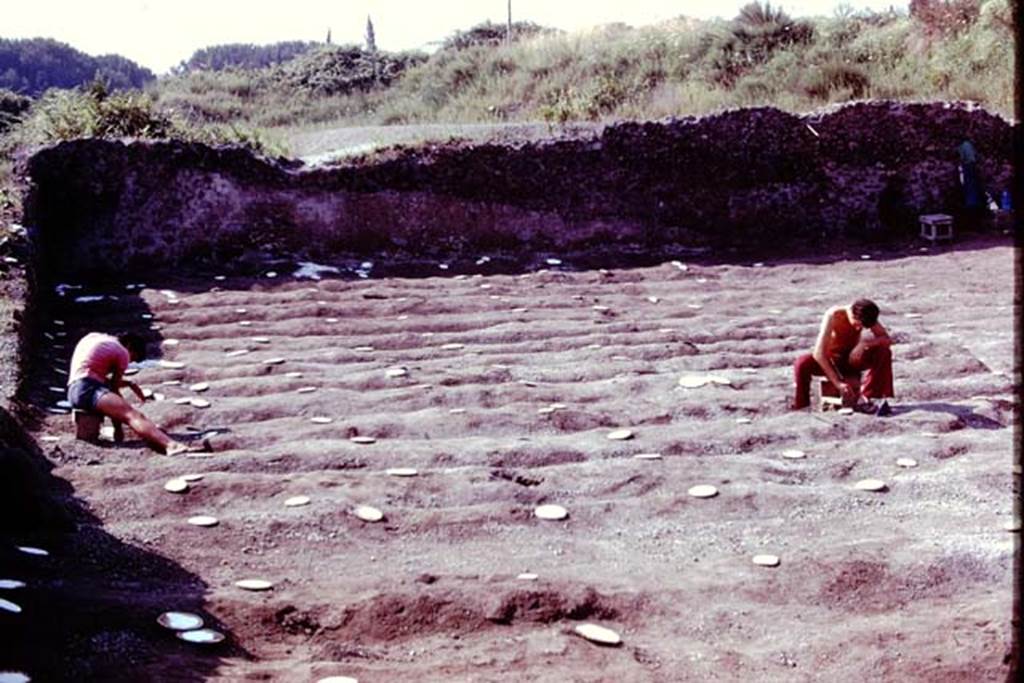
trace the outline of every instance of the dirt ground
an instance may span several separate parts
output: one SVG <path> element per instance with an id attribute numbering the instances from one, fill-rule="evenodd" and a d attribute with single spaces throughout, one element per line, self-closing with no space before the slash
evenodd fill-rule
<path id="1" fill-rule="evenodd" d="M 519 272 L 497 273 L 496 261 L 457 263 L 383 275 L 380 262 L 362 279 L 357 261 L 321 281 L 297 279 L 281 264 L 276 278 L 197 275 L 135 289 L 70 290 L 54 314 L 35 380 L 38 405 L 53 407 L 74 342 L 88 330 L 156 327 L 152 347 L 184 368 L 147 367 L 133 378 L 165 400 L 148 402 L 143 410 L 176 435 L 219 429 L 210 458 L 167 458 L 145 450 L 137 441 L 96 447 L 72 440 L 66 415 L 46 414 L 35 437 L 85 509 L 78 534 L 30 540 L 51 550 L 49 558 L 21 558 L 16 568 L 40 573 L 34 596 L 75 586 L 75 623 L 91 635 L 70 644 L 75 660 L 30 665 L 78 674 L 77 680 L 310 681 L 341 674 L 361 681 L 1004 681 L 1010 668 L 1017 534 L 1007 530 L 1020 484 L 1013 457 L 1018 408 L 1014 385 L 1014 247 L 1003 236 L 920 250 L 854 252 L 836 260 L 714 263 L 690 259 L 632 268 L 582 268 L 569 256 L 543 253 Z M 877 300 L 894 345 L 897 396 L 891 417 L 789 411 L 792 360 L 811 346 L 824 308 L 862 296 Z M 220 646 L 187 646 L 154 624 L 165 609 L 197 610 L 230 637 Z M 596 646 L 571 632 L 584 621 L 610 627 L 623 637 L 620 648 Z M 537 519 L 533 508 L 543 503 L 563 505 L 570 514 L 563 522 Z M 730 382 L 683 389 L 680 376 L 707 372 Z M 165 492 L 165 481 L 189 473 L 204 475 L 184 493 Z M 385 519 L 367 524 L 350 513 L 357 504 L 378 507 Z M 233 584 L 249 577 L 274 582 L 267 592 L 246 592 Z M 713 484 L 719 495 L 701 500 L 686 493 L 695 484 Z M 185 523 L 193 515 L 216 515 L 220 525 L 205 529 Z M 103 543 L 116 545 L 132 562 L 106 560 Z M 882 493 L 854 489 L 866 477 L 885 481 Z M 780 556 L 777 568 L 751 563 L 762 552 Z M 416 468 L 417 477 L 390 476 L 388 468 Z M 174 402 L 189 397 L 209 400 L 206 409 Z M 617 442 L 606 435 L 624 427 L 634 437 Z M 283 505 L 292 496 L 309 496 L 306 507 Z M 75 303 L 75 298 L 101 294 L 119 298 Z M 804 459 L 783 458 L 785 448 L 805 450 Z M 897 467 L 897 458 L 914 458 L 916 468 Z"/>

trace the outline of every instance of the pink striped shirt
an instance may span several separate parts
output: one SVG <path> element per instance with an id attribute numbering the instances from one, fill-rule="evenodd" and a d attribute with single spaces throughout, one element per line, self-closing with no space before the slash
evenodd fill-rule
<path id="1" fill-rule="evenodd" d="M 130 357 L 128 350 L 119 342 L 117 338 L 110 335 L 94 332 L 88 334 L 80 340 L 76 346 L 72 356 L 68 385 L 81 378 L 90 377 L 106 384 L 109 375 L 117 369 L 122 373 L 128 368 Z"/>

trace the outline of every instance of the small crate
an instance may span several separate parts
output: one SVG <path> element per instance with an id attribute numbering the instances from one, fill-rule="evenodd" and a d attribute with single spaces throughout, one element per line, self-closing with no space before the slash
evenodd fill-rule
<path id="1" fill-rule="evenodd" d="M 934 243 L 939 240 L 953 240 L 953 217 L 946 214 L 928 214 L 919 216 L 920 230 L 920 235 L 923 239 L 927 239 Z"/>
<path id="2" fill-rule="evenodd" d="M 854 407 L 855 402 L 860 390 L 860 380 L 859 376 L 848 376 L 843 378 L 844 382 L 855 388 L 855 397 L 853 402 L 847 403 L 843 402 L 838 391 L 828 379 L 822 379 L 820 383 L 820 407 L 822 411 L 835 410 L 845 407 Z"/>
<path id="3" fill-rule="evenodd" d="M 104 418 L 101 414 L 75 409 L 72 412 L 72 420 L 75 431 L 76 439 L 87 441 L 97 441 L 99 437 L 101 425 Z"/>

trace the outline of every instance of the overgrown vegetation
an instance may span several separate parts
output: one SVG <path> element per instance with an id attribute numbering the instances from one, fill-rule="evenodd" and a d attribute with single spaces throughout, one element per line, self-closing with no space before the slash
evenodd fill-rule
<path id="1" fill-rule="evenodd" d="M 240 69 L 252 69 L 263 68 L 283 63 L 308 52 L 317 47 L 318 43 L 302 41 L 288 41 L 265 45 L 243 44 L 227 44 L 206 47 L 195 51 L 188 60 L 183 61 L 173 70 L 178 74 L 192 71 L 205 70 L 219 71 L 231 68 Z"/>

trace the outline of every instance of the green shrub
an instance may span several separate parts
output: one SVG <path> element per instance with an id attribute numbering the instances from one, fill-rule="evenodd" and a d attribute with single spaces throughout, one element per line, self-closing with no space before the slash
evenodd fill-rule
<path id="1" fill-rule="evenodd" d="M 808 96 L 816 100 L 829 101 L 835 93 L 844 93 L 843 99 L 859 99 L 865 96 L 870 86 L 870 78 L 862 69 L 854 65 L 841 62 L 831 62 L 819 66 L 812 71 L 805 82 L 803 87 Z"/>

